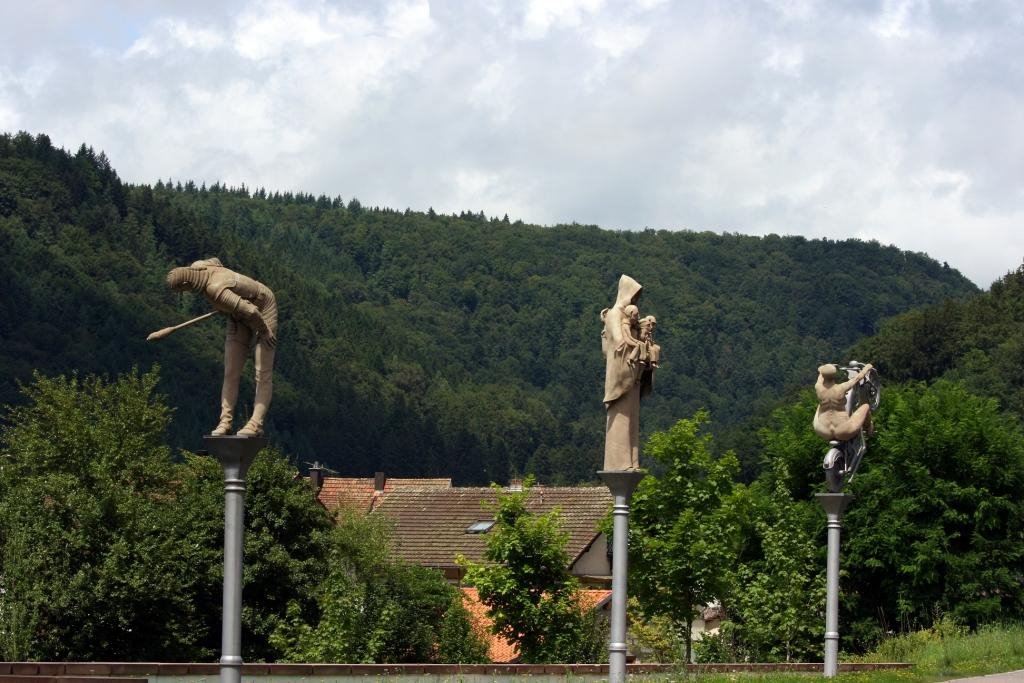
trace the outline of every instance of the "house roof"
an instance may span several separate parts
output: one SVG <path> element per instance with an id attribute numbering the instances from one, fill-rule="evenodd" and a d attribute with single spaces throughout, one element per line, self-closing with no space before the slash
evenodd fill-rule
<path id="1" fill-rule="evenodd" d="M 515 661 L 519 655 L 517 646 L 500 636 L 491 633 L 490 628 L 492 623 L 486 606 L 481 602 L 476 588 L 468 587 L 461 587 L 463 604 L 469 613 L 471 621 L 475 629 L 488 643 L 488 655 L 491 661 L 497 663 L 506 663 Z M 581 589 L 579 593 L 581 605 L 589 609 L 601 608 L 607 603 L 611 596 L 611 590 L 587 589 Z"/>
<path id="2" fill-rule="evenodd" d="M 325 477 L 317 499 L 331 512 L 343 506 L 366 512 L 373 511 L 383 497 L 394 491 L 411 488 L 451 488 L 452 482 L 451 478 L 428 478 L 424 479 L 392 478 L 385 479 L 383 492 L 375 492 L 375 481 L 374 477 L 365 478 Z"/>
<path id="3" fill-rule="evenodd" d="M 518 648 L 503 637 L 491 633 L 490 629 L 492 622 L 489 616 L 487 607 L 480 601 L 477 589 L 464 586 L 461 590 L 463 604 L 469 614 L 474 630 L 488 643 L 488 657 L 492 663 L 506 663 L 511 662 L 518 658 Z"/>
<path id="4" fill-rule="evenodd" d="M 393 549 L 396 555 L 410 562 L 427 566 L 446 567 L 455 566 L 455 556 L 460 553 L 473 561 L 482 561 L 487 538 L 487 533 L 467 533 L 467 528 L 475 522 L 493 519 L 493 513 L 481 503 L 495 503 L 497 496 L 495 489 L 487 487 L 421 488 L 396 489 L 382 498 L 375 508 L 394 522 Z M 550 487 L 537 485 L 530 488 L 527 509 L 534 513 L 546 513 L 556 507 L 560 509 L 564 531 L 568 532 L 567 552 L 572 564 L 583 554 L 598 535 L 598 525 L 611 508 L 612 498 L 606 487 Z"/>

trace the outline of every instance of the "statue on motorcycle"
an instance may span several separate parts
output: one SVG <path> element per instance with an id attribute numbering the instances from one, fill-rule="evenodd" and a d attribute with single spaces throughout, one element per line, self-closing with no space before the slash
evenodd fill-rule
<path id="1" fill-rule="evenodd" d="M 814 433 L 830 442 L 831 447 L 823 463 L 830 491 L 838 492 L 844 482 L 852 478 L 866 449 L 864 433 L 873 434 L 871 415 L 879 406 L 881 385 L 877 372 L 872 365 L 852 361 L 844 369 L 849 377 L 845 382 L 837 383 L 836 379 L 839 369 L 835 364 L 825 364 L 818 368 L 819 375 L 815 387 L 818 403 L 813 422 Z"/>

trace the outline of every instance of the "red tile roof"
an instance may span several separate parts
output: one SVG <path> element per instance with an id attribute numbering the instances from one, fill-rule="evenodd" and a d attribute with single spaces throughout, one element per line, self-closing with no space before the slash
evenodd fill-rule
<path id="1" fill-rule="evenodd" d="M 517 646 L 500 636 L 493 634 L 490 629 L 492 623 L 486 606 L 481 602 L 476 588 L 468 587 L 461 587 L 463 603 L 470 615 L 471 622 L 476 630 L 488 643 L 488 655 L 491 661 L 497 663 L 506 663 L 515 661 L 519 655 Z M 583 606 L 589 609 L 602 608 L 611 596 L 611 590 L 583 589 L 580 592 L 580 601 Z"/>
<path id="2" fill-rule="evenodd" d="M 500 663 L 506 663 L 511 662 L 518 658 L 518 647 L 502 637 L 491 633 L 490 629 L 492 622 L 489 616 L 487 607 L 480 601 L 477 589 L 469 587 L 462 587 L 462 594 L 463 604 L 469 613 L 471 621 L 475 630 L 488 644 L 488 656 L 491 662 Z"/>
<path id="3" fill-rule="evenodd" d="M 410 562 L 427 566 L 450 567 L 455 566 L 455 556 L 460 553 L 473 561 L 481 562 L 488 534 L 470 534 L 465 531 L 473 522 L 493 519 L 493 513 L 482 506 L 482 502 L 495 503 L 496 491 L 490 487 L 398 488 L 383 497 L 374 509 L 390 518 L 394 524 L 393 544 L 396 555 Z M 588 548 L 598 534 L 598 524 L 610 510 L 612 499 L 607 487 L 550 487 L 537 485 L 531 488 L 526 508 L 535 513 L 545 513 L 557 507 L 560 511 L 564 529 L 569 535 L 566 549 L 572 563 Z"/>
<path id="4" fill-rule="evenodd" d="M 326 477 L 317 498 L 331 512 L 342 506 L 368 512 L 375 508 L 382 497 L 396 490 L 412 488 L 451 488 L 452 480 L 448 478 L 429 478 L 425 479 L 391 478 L 386 479 L 383 493 L 375 492 L 375 478 L 358 478 Z"/>

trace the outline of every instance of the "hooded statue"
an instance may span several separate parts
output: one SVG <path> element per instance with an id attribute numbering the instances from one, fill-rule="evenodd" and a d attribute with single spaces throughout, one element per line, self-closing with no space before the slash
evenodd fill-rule
<path id="1" fill-rule="evenodd" d="M 606 361 L 604 402 L 607 414 L 604 470 L 639 469 L 639 399 L 650 392 L 653 379 L 653 367 L 634 361 L 634 349 L 643 342 L 638 339 L 639 329 L 634 330 L 638 315 L 635 305 L 642 292 L 642 286 L 629 276 L 623 274 L 619 280 L 615 304 L 601 313 L 604 326 L 602 333 L 602 348 Z"/>
<path id="2" fill-rule="evenodd" d="M 213 436 L 228 435 L 232 429 L 235 407 L 238 396 L 241 373 L 250 349 L 254 347 L 256 392 L 252 416 L 245 426 L 237 432 L 239 436 L 261 436 L 272 393 L 272 378 L 277 336 L 277 305 L 273 292 L 262 283 L 226 268 L 216 257 L 194 262 L 190 266 L 171 269 L 167 276 L 167 285 L 173 291 L 192 291 L 202 295 L 220 312 L 228 317 L 225 351 L 225 365 L 219 422 L 212 432 Z"/>

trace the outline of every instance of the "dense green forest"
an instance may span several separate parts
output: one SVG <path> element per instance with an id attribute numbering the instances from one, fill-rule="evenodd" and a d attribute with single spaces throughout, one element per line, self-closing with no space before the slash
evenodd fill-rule
<path id="1" fill-rule="evenodd" d="M 858 341 L 854 351 L 862 357 L 872 359 L 885 377 L 898 381 L 948 379 L 961 381 L 974 392 L 998 398 L 1003 409 L 1024 418 L 1024 266 L 993 283 L 989 291 L 909 311 L 885 322 L 877 335 Z"/>
<path id="2" fill-rule="evenodd" d="M 163 282 L 168 268 L 212 255 L 274 288 L 282 314 L 274 400 L 267 429 L 272 440 L 300 460 L 321 460 L 340 473 L 366 475 L 376 469 L 407 476 L 451 475 L 460 483 L 481 483 L 533 471 L 544 484 L 591 479 L 600 462 L 603 422 L 599 311 L 612 303 L 618 274 L 628 272 L 646 287 L 640 310 L 659 317 L 658 338 L 665 355 L 654 394 L 644 406 L 644 430 L 650 433 L 707 407 L 717 430 L 728 433 L 814 378 L 814 370 L 896 313 L 977 292 L 961 274 L 927 257 L 872 243 L 669 231 L 618 232 L 580 225 L 541 227 L 470 211 L 454 215 L 361 206 L 358 200 L 158 181 L 154 186 L 123 184 L 105 156 L 84 145 L 75 154 L 53 147 L 46 136 L 0 135 L 0 279 L 0 404 L 20 402 L 17 383 L 29 380 L 34 369 L 49 375 L 74 371 L 116 374 L 135 366 L 162 365 L 160 388 L 172 406 L 171 445 L 194 448 L 216 422 L 223 329 L 212 321 L 184 330 L 157 344 L 144 342 L 148 332 L 205 312 L 207 304 L 190 295 L 170 295 Z M 251 383 L 243 386 L 240 410 L 252 396 Z M 756 463 L 756 454 L 739 452 L 741 462 Z"/>

